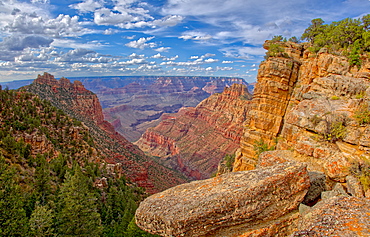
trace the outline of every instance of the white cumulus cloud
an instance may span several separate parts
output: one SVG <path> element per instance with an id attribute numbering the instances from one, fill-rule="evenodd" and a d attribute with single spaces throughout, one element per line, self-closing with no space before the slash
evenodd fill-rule
<path id="1" fill-rule="evenodd" d="M 154 51 L 161 52 L 168 52 L 169 49 L 170 51 L 171 47 L 160 47 L 153 50 L 156 50 Z"/>
<path id="2" fill-rule="evenodd" d="M 157 46 L 154 42 L 146 43 L 154 38 L 155 37 L 146 37 L 148 38 L 143 37 L 138 40 L 129 42 L 130 43 L 124 44 L 128 47 L 141 49 L 148 48 L 153 48 Z"/>

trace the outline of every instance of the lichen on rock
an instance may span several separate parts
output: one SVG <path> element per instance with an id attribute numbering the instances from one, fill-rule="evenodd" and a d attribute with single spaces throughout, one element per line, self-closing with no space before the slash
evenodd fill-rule
<path id="1" fill-rule="evenodd" d="M 151 233 L 166 236 L 216 236 L 220 235 L 227 236 L 260 230 L 271 228 L 266 223 L 284 218 L 290 219 L 294 212 L 298 210 L 298 205 L 303 199 L 309 187 L 309 176 L 305 165 L 293 162 L 287 162 L 282 164 L 250 171 L 232 172 L 210 179 L 183 184 L 153 195 L 142 202 L 136 212 L 136 222 L 139 227 Z"/>

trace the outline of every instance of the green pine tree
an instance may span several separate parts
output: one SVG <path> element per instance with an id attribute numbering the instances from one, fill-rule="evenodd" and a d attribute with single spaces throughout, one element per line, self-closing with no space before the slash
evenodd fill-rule
<path id="1" fill-rule="evenodd" d="M 36 206 L 36 207 L 32 213 L 29 221 L 30 227 L 30 231 L 31 235 L 38 237 L 54 236 L 54 230 L 53 226 L 54 214 L 52 210 L 53 209 L 49 209 L 45 206 Z"/>
<path id="2" fill-rule="evenodd" d="M 6 163 L 4 157 L 0 154 L 0 236 L 26 236 L 28 229 L 27 225 L 28 221 L 26 216 L 26 212 L 24 209 L 24 200 L 22 194 L 21 188 L 17 183 L 17 179 L 15 170 L 10 168 Z"/>
<path id="3" fill-rule="evenodd" d="M 85 177 L 80 168 L 76 166 L 73 175 L 69 172 L 66 173 L 65 180 L 61 187 L 59 198 L 60 198 L 59 202 L 61 206 L 59 214 L 59 233 L 63 236 L 100 236 L 102 232 L 101 218 L 98 212 L 96 198 L 89 188 L 89 179 Z"/>

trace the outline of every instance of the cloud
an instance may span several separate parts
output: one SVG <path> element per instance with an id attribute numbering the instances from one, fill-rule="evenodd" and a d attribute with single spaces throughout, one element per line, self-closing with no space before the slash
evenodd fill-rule
<path id="1" fill-rule="evenodd" d="M 143 37 L 136 41 L 132 41 L 126 44 L 124 44 L 128 47 L 140 49 L 148 48 L 153 48 L 157 46 L 156 44 L 152 42 L 150 43 L 145 43 L 153 39 L 155 37 L 146 37 L 148 38 Z"/>
<path id="2" fill-rule="evenodd" d="M 161 59 L 162 58 L 167 58 L 159 53 L 157 54 L 152 56 L 151 58 Z"/>
<path id="3" fill-rule="evenodd" d="M 48 0 L 31 0 L 31 3 L 36 4 L 34 3 L 38 4 L 37 3 L 43 4 L 47 4 L 51 2 Z"/>
<path id="4" fill-rule="evenodd" d="M 157 26 L 175 26 L 180 23 L 185 19 L 185 17 L 178 15 L 170 15 L 158 20 L 154 20 L 152 23 L 152 25 Z"/>
<path id="5" fill-rule="evenodd" d="M 238 58 L 243 59 L 251 59 L 251 58 L 265 55 L 266 50 L 263 49 L 262 46 L 260 47 L 229 47 L 220 49 L 221 53 L 222 51 L 224 55 L 226 57 Z"/>
<path id="6" fill-rule="evenodd" d="M 232 67 L 216 67 L 216 70 L 219 71 L 230 71 L 235 69 Z"/>
<path id="7" fill-rule="evenodd" d="M 133 16 L 126 12 L 115 13 L 109 9 L 105 8 L 97 9 L 94 13 L 94 22 L 98 25 L 118 25 L 127 22 L 135 21 L 139 21 L 141 17 L 137 17 Z"/>
<path id="8" fill-rule="evenodd" d="M 170 58 L 164 57 L 163 60 L 166 61 L 173 61 L 177 59 L 178 58 L 180 57 L 177 55 L 175 56 Z"/>
<path id="9" fill-rule="evenodd" d="M 166 66 L 186 66 L 184 67 L 195 66 L 205 64 L 218 62 L 219 61 L 218 59 L 208 58 L 216 55 L 214 54 L 208 53 L 199 57 L 197 56 L 193 56 L 190 58 L 195 59 L 194 61 L 180 62 L 174 62 L 174 60 L 178 58 L 178 55 L 172 58 L 168 58 L 162 59 L 166 62 L 163 62 L 159 65 Z"/>
<path id="10" fill-rule="evenodd" d="M 120 64 L 127 65 L 133 65 L 144 64 L 148 64 L 148 62 L 143 58 L 133 58 L 133 59 L 128 61 L 122 62 L 120 62 Z"/>
<path id="11" fill-rule="evenodd" d="M 220 60 L 216 59 L 210 58 L 203 61 L 206 63 L 212 63 L 217 62 Z"/>
<path id="12" fill-rule="evenodd" d="M 79 3 L 70 5 L 69 7 L 73 9 L 75 9 L 82 13 L 94 12 L 97 9 L 101 8 L 103 6 L 101 2 L 102 1 L 87 0 L 86 1 Z"/>
<path id="13" fill-rule="evenodd" d="M 57 18 L 53 19 L 46 19 L 36 14 L 29 14 L 23 13 L 15 16 L 4 28 L 5 31 L 10 33 L 29 34 L 36 34 L 59 38 L 60 37 L 67 37 L 80 36 L 91 32 L 91 31 L 83 27 L 79 21 L 79 17 L 77 16 L 70 17 L 69 15 L 60 14 Z"/>
<path id="14" fill-rule="evenodd" d="M 169 49 L 171 49 L 171 47 L 161 47 L 153 50 L 156 50 L 154 51 L 161 52 L 168 52 Z"/>
<path id="15" fill-rule="evenodd" d="M 204 41 L 207 41 L 212 39 L 213 37 L 211 35 L 201 32 L 196 32 L 190 31 L 189 32 L 185 32 L 179 37 L 178 38 L 185 40 Z"/>
<path id="16" fill-rule="evenodd" d="M 208 53 L 205 54 L 199 57 L 202 59 L 216 56 L 216 54 Z"/>
<path id="17" fill-rule="evenodd" d="M 370 1 L 358 0 L 339 1 L 333 0 L 324 1 L 318 0 L 303 0 L 299 1 L 293 0 L 277 1 L 272 4 L 271 0 L 215 0 L 211 1 L 199 0 L 168 0 L 164 8 L 162 8 L 162 14 L 175 14 L 183 16 L 189 19 L 196 19 L 198 24 L 202 24 L 203 33 L 208 36 L 212 36 L 212 42 L 216 41 L 220 44 L 237 42 L 241 42 L 258 46 L 262 44 L 265 39 L 271 38 L 275 35 L 282 35 L 286 37 L 296 36 L 300 36 L 308 25 L 311 19 L 320 17 L 328 22 L 333 21 L 337 21 L 347 17 L 359 16 L 364 13 L 364 7 L 370 8 Z M 186 32 L 180 37 L 185 40 L 192 40 L 197 39 L 195 35 Z M 204 35 L 200 36 L 199 39 L 204 39 Z"/>
<path id="18" fill-rule="evenodd" d="M 14 35 L 4 38 L 2 42 L 0 42 L 0 46 L 3 50 L 16 51 L 21 51 L 26 48 L 37 48 L 49 46 L 53 41 L 53 39 L 47 38 L 41 36 L 33 35 L 28 36 L 18 35 Z"/>
<path id="19" fill-rule="evenodd" d="M 52 42 L 51 46 L 65 48 L 82 48 L 95 50 L 100 49 L 105 47 L 105 45 L 101 44 L 102 43 L 96 41 L 86 42 L 80 42 L 72 38 L 71 39 L 67 38 L 61 38 L 63 39 L 57 38 Z"/>
<path id="20" fill-rule="evenodd" d="M 160 19 L 156 19 L 149 14 L 149 9 L 154 9 L 149 4 L 135 0 L 115 0 L 111 1 L 95 0 L 84 0 L 83 2 L 70 5 L 69 7 L 77 10 L 82 14 L 90 12 L 94 14 L 94 23 L 98 25 L 103 25 L 107 26 L 110 25 L 126 29 L 142 28 L 147 27 L 153 28 L 162 27 L 171 27 L 180 23 L 184 20 L 183 16 L 174 14 L 166 15 Z"/>
<path id="21" fill-rule="evenodd" d="M 144 59 L 145 57 L 145 55 L 139 55 L 135 53 L 133 53 L 127 57 L 130 57 L 128 58 L 137 59 Z"/>
<path id="22" fill-rule="evenodd" d="M 232 61 L 222 61 L 223 64 L 231 64 L 235 62 Z"/>

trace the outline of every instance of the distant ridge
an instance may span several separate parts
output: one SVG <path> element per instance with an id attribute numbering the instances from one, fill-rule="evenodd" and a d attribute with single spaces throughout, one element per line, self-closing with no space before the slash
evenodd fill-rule
<path id="1" fill-rule="evenodd" d="M 104 85 L 108 88 L 117 88 L 122 87 L 131 83 L 138 80 L 143 80 L 147 79 L 150 80 L 154 80 L 158 78 L 169 78 L 173 77 L 192 78 L 225 79 L 233 78 L 245 80 L 244 79 L 235 77 L 224 77 L 204 76 L 89 76 L 85 77 L 68 77 L 69 80 L 73 82 L 73 81 L 78 80 L 82 82 L 88 90 L 95 92 L 87 82 L 93 80 L 99 79 L 105 82 Z M 27 79 L 25 80 L 17 80 L 4 82 L 0 82 L 0 85 L 4 88 L 8 87 L 10 89 L 17 89 L 24 86 L 29 85 L 33 82 L 34 79 Z M 114 81 L 121 80 L 124 79 L 127 79 L 123 81 L 128 83 L 120 84 L 122 83 L 111 83 Z M 55 79 L 60 79 L 59 77 Z"/>
<path id="2" fill-rule="evenodd" d="M 0 84 L 2 87 L 3 88 L 13 89 L 17 89 L 24 86 L 29 85 L 33 82 L 34 79 L 28 79 L 26 80 L 17 80 L 5 82 L 0 82 Z"/>

